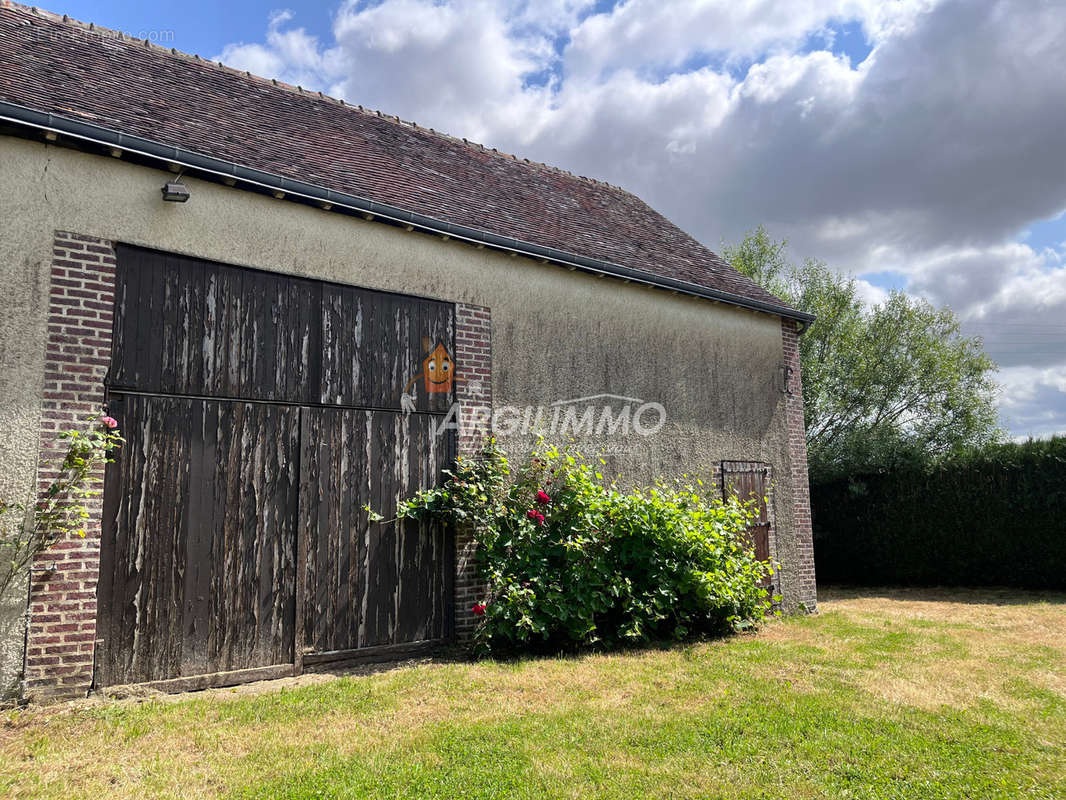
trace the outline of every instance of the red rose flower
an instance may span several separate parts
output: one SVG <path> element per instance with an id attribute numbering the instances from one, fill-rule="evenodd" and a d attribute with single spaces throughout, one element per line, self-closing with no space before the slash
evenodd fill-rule
<path id="1" fill-rule="evenodd" d="M 535 509 L 529 509 L 527 512 L 527 518 L 532 520 L 536 520 L 540 513 Z"/>
<path id="2" fill-rule="evenodd" d="M 538 525 L 543 525 L 545 521 L 545 517 L 542 513 L 538 512 L 536 516 L 536 520 Z"/>
<path id="3" fill-rule="evenodd" d="M 480 616 L 484 616 L 486 609 L 486 605 L 482 603 L 477 603 L 472 606 L 472 611 L 475 615 Z"/>
<path id="4" fill-rule="evenodd" d="M 536 498 L 537 502 L 543 505 L 547 505 L 551 502 L 551 498 L 547 493 L 542 490 L 537 492 Z"/>

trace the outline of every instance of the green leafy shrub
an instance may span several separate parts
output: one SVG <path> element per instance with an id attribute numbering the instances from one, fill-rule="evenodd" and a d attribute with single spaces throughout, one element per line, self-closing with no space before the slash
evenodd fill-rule
<path id="1" fill-rule="evenodd" d="M 645 490 L 628 492 L 609 482 L 577 454 L 550 449 L 533 455 L 522 468 L 513 473 L 505 456 L 492 446 L 477 459 L 461 461 L 444 486 L 426 491 L 400 506 L 398 517 L 434 516 L 472 529 L 479 547 L 479 561 L 488 594 L 473 609 L 484 618 L 474 640 L 478 652 L 554 651 L 584 647 L 608 648 L 747 628 L 763 618 L 769 603 L 759 582 L 770 571 L 770 565 L 756 561 L 745 533 L 753 515 L 750 506 L 708 499 L 699 487 L 658 485 Z"/>
<path id="2" fill-rule="evenodd" d="M 1038 589 L 1066 589 L 1066 436 L 1048 440 L 990 445 L 943 460 L 930 467 L 918 465 L 811 486 L 815 555 L 819 581 L 865 585 L 889 584 L 963 586 L 997 585 Z"/>

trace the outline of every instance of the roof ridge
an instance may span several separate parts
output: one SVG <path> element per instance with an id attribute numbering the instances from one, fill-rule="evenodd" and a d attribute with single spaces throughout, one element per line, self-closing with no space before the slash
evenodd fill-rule
<path id="1" fill-rule="evenodd" d="M 0 0 L 1 6 L 104 36 L 109 35 L 121 41 L 141 44 L 147 49 L 153 49 L 166 56 L 184 59 L 208 68 L 222 70 L 244 79 L 267 83 L 277 88 L 313 99 L 317 98 L 348 109 L 352 112 L 375 116 L 391 123 L 430 134 L 505 160 L 518 161 L 579 180 L 607 187 L 628 194 L 633 194 L 622 187 L 591 177 L 578 175 L 566 169 L 506 152 L 469 139 L 421 125 L 384 112 L 328 95 L 319 90 L 305 89 L 300 85 L 293 85 L 275 78 L 269 78 L 191 53 L 130 35 L 122 31 L 79 20 L 72 17 L 35 6 L 28 6 L 15 0 Z"/>
<path id="2" fill-rule="evenodd" d="M 114 136 L 164 136 L 162 147 L 177 145 L 255 172 L 267 172 L 298 183 L 310 175 L 325 193 L 358 191 L 361 198 L 455 226 L 488 232 L 536 248 L 548 248 L 707 288 L 716 292 L 788 309 L 785 303 L 729 267 L 727 262 L 636 195 L 621 188 L 410 122 L 274 78 L 266 78 L 169 47 L 174 37 L 143 29 L 138 37 L 9 0 L 0 0 L 2 30 L 24 34 L 0 38 L 0 57 L 27 77 L 0 84 L 0 97 L 35 114 L 80 114 L 71 104 L 115 125 Z M 327 143 L 312 152 L 301 144 L 320 122 L 346 142 L 344 147 Z M 149 121 L 130 102 L 152 104 L 163 98 L 175 111 Z M 68 86 L 54 78 L 57 65 L 85 84 Z M 269 136 L 271 146 L 261 150 L 242 137 Z M 219 115 L 228 109 L 241 115 L 231 123 Z"/>

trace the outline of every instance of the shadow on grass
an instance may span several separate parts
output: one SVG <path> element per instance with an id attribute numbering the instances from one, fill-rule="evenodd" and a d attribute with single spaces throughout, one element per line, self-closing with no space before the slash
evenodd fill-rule
<path id="1" fill-rule="evenodd" d="M 639 643 L 575 645 L 571 643 L 561 644 L 536 644 L 528 649 L 510 648 L 483 654 L 476 654 L 457 645 L 449 651 L 456 662 L 487 663 L 509 666 L 519 666 L 546 661 L 569 660 L 577 661 L 600 656 L 625 657 L 635 657 L 645 654 L 678 652 L 685 656 L 689 655 L 694 647 L 704 644 L 724 643 L 729 641 L 754 640 L 770 619 L 746 630 L 698 633 L 679 639 L 655 639 Z"/>
<path id="2" fill-rule="evenodd" d="M 904 601 L 925 602 L 946 602 L 981 605 L 1014 606 L 1042 603 L 1057 605 L 1066 605 L 1066 592 L 1053 590 L 1032 590 L 1007 587 L 878 586 L 820 585 L 818 589 L 819 601 L 852 600 L 880 598 Z"/>

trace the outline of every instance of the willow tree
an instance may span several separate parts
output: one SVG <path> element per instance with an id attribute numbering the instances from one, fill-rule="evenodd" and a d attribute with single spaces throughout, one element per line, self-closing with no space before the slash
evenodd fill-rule
<path id="1" fill-rule="evenodd" d="M 884 302 L 868 306 L 859 296 L 854 278 L 836 272 L 822 262 L 810 258 L 797 265 L 789 260 L 786 241 L 772 241 L 762 226 L 748 233 L 740 244 L 722 248 L 725 256 L 733 266 L 797 308 L 817 314 L 818 319 L 800 340 L 808 447 L 813 481 L 892 468 L 904 462 L 934 461 L 940 456 L 999 439 L 1003 435 L 997 424 L 995 364 L 987 355 L 979 338 L 963 336 L 955 313 L 895 290 Z"/>

